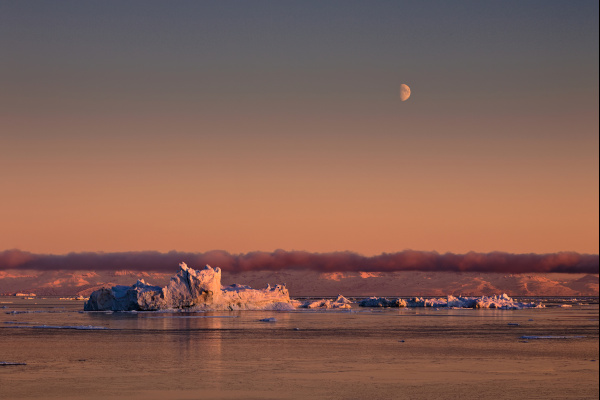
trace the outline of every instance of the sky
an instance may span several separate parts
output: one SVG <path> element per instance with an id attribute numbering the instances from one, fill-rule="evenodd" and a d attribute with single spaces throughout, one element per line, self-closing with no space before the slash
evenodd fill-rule
<path id="1" fill-rule="evenodd" d="M 354 252 L 367 256 L 401 251 L 547 253 L 563 251 L 598 254 L 599 7 L 597 0 L 565 1 L 222 1 L 0 1 L 0 249 L 19 249 L 33 253 L 170 251 L 199 252 L 218 250 L 234 253 L 261 251 Z M 399 86 L 404 82 L 413 91 L 408 101 L 399 101 Z"/>

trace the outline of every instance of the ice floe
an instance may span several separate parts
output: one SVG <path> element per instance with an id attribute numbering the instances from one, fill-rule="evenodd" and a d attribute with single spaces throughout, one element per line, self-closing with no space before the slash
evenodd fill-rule
<path id="1" fill-rule="evenodd" d="M 110 328 L 100 326 L 85 325 L 75 326 L 68 326 L 46 325 L 13 325 L 8 328 L 19 328 L 42 329 L 61 329 L 84 330 L 106 330 Z"/>
<path id="2" fill-rule="evenodd" d="M 86 330 L 105 330 L 109 329 L 107 327 L 99 326 L 86 325 L 74 326 L 64 326 L 44 325 L 35 325 L 37 326 L 33 326 L 33 328 L 40 329 L 65 329 Z"/>
<path id="3" fill-rule="evenodd" d="M 14 310 L 12 311 L 8 311 L 4 313 L 6 314 L 10 314 L 14 315 L 21 314 L 31 314 L 35 313 L 36 314 L 57 313 L 64 313 L 75 312 L 71 310 Z"/>

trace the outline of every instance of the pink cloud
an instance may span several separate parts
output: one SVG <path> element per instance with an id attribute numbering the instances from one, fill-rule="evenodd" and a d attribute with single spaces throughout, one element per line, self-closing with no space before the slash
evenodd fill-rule
<path id="1" fill-rule="evenodd" d="M 240 254 L 232 254 L 219 250 L 202 253 L 177 252 L 173 251 L 166 253 L 148 251 L 142 252 L 96 253 L 71 253 L 64 255 L 37 254 L 16 250 L 7 250 L 0 253 L 0 270 L 13 269 L 57 270 L 125 270 L 170 272 L 177 268 L 178 263 L 183 261 L 196 268 L 208 264 L 221 268 L 230 273 L 257 270 L 307 269 L 322 272 L 387 272 L 415 270 L 422 271 L 490 272 L 507 273 L 547 273 L 554 272 L 599 274 L 599 256 L 595 255 L 566 252 L 547 254 L 516 254 L 500 252 L 459 254 L 416 251 L 411 250 L 368 257 L 351 252 L 314 253 L 303 251 L 291 251 L 277 250 L 273 252 L 252 252 Z"/>

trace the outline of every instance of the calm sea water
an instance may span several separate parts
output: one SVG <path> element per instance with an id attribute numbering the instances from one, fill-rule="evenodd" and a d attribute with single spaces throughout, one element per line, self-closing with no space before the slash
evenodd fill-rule
<path id="1" fill-rule="evenodd" d="M 597 399 L 599 392 L 598 304 L 579 305 L 574 302 L 573 307 L 519 310 L 369 309 L 356 308 L 348 311 L 169 313 L 82 313 L 83 302 L 54 299 L 27 299 L 0 297 L 0 362 L 27 365 L 0 365 L 0 399 L 395 399 Z"/>

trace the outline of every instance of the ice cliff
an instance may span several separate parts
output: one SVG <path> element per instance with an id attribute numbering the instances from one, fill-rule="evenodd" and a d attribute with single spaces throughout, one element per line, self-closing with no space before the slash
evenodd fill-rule
<path id="1" fill-rule="evenodd" d="M 187 267 L 186 263 L 181 263 L 179 272 L 172 277 L 168 285 L 162 288 L 148 284 L 142 279 L 132 286 L 115 286 L 109 289 L 103 288 L 92 293 L 84 305 L 84 311 L 147 311 L 171 309 L 208 310 L 270 309 L 280 309 L 291 308 L 288 290 L 282 284 L 274 287 L 268 286 L 264 289 L 258 290 L 243 285 L 221 286 L 221 268 L 213 268 L 207 265 L 203 270 L 197 270 Z"/>

